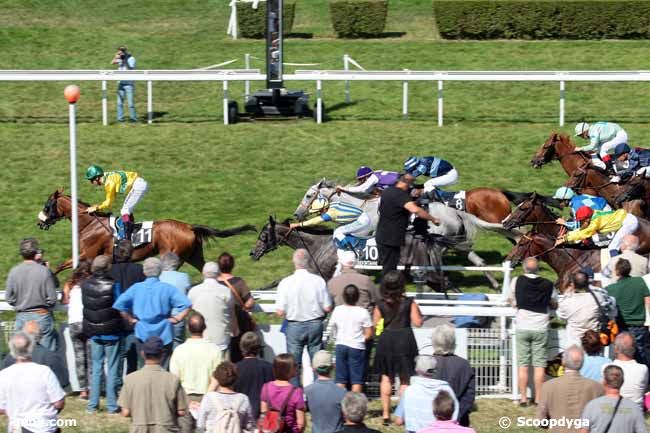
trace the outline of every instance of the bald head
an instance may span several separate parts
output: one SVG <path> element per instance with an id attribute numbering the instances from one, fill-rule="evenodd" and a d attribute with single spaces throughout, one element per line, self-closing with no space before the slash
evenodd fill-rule
<path id="1" fill-rule="evenodd" d="M 626 235 L 623 239 L 620 247 L 621 251 L 629 250 L 630 251 L 635 252 L 639 247 L 639 239 L 637 236 L 630 234 L 631 235 Z"/>
<path id="2" fill-rule="evenodd" d="M 621 332 L 615 339 L 614 345 L 615 353 L 617 358 L 630 359 L 634 359 L 635 347 L 635 342 L 634 338 L 630 333 L 626 332 Z"/>
<path id="3" fill-rule="evenodd" d="M 17 362 L 21 362 L 30 361 L 32 357 L 33 350 L 35 343 L 31 336 L 22 331 L 14 334 L 10 339 L 9 344 L 10 348 L 10 352 L 13 357 Z"/>
<path id="4" fill-rule="evenodd" d="M 565 369 L 568 370 L 579 371 L 582 367 L 584 360 L 584 353 L 582 349 L 576 345 L 573 345 L 563 352 L 562 357 L 562 363 Z"/>
<path id="5" fill-rule="evenodd" d="M 308 253 L 306 249 L 298 249 L 294 251 L 292 259 L 294 264 L 295 269 L 307 269 L 308 261 L 309 263 L 309 258 Z"/>
<path id="6" fill-rule="evenodd" d="M 532 257 L 527 257 L 523 262 L 523 268 L 525 273 L 533 274 L 537 274 L 539 270 L 538 261 L 536 258 Z"/>
<path id="7" fill-rule="evenodd" d="M 205 319 L 201 314 L 197 312 L 193 312 L 189 317 L 187 323 L 188 321 L 188 329 L 191 335 L 194 337 L 196 336 L 201 337 L 203 333 L 206 328 Z"/>

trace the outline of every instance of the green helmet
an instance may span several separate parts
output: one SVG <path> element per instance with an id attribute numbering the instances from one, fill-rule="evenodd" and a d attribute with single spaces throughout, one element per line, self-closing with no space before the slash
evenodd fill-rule
<path id="1" fill-rule="evenodd" d="M 102 168 L 96 165 L 91 165 L 87 170 L 85 176 L 87 180 L 92 180 L 96 178 L 104 175 L 104 172 Z"/>

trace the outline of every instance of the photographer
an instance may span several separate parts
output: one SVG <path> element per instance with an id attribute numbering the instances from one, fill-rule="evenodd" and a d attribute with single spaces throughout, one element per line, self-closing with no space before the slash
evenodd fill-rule
<path id="1" fill-rule="evenodd" d="M 130 80 L 123 80 L 118 82 L 117 99 L 117 122 L 124 123 L 124 110 L 123 106 L 125 97 L 126 97 L 129 110 L 129 123 L 136 123 L 137 119 L 134 102 L 134 82 Z M 120 46 L 111 63 L 112 64 L 117 64 L 119 71 L 134 70 L 136 66 L 136 60 L 128 51 L 126 46 Z"/>

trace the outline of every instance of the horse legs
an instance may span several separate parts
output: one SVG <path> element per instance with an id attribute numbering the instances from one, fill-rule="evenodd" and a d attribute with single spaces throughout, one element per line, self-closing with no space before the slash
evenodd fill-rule
<path id="1" fill-rule="evenodd" d="M 474 251 L 472 249 L 467 256 L 469 261 L 473 263 L 476 266 L 485 266 L 486 264 L 484 260 Z M 483 273 L 490 283 L 493 290 L 500 290 L 500 285 L 492 273 L 488 271 L 483 272 Z"/>
<path id="2" fill-rule="evenodd" d="M 198 242 L 194 244 L 192 251 L 186 261 L 200 272 L 202 272 L 203 267 L 205 263 L 202 244 Z"/>

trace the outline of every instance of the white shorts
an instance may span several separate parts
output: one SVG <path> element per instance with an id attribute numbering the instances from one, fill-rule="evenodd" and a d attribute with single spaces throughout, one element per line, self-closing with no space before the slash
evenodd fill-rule
<path id="1" fill-rule="evenodd" d="M 612 154 L 615 147 L 619 144 L 628 142 L 628 136 L 625 130 L 620 130 L 617 134 L 613 139 L 609 141 L 602 144 L 598 155 L 602 158 L 612 151 Z"/>
<path id="2" fill-rule="evenodd" d="M 632 234 L 638 229 L 639 225 L 638 220 L 636 216 L 628 213 L 622 223 L 621 227 L 614 236 L 608 247 L 608 251 L 616 250 L 620 250 L 620 245 L 623 238 L 627 235 Z"/>
<path id="3" fill-rule="evenodd" d="M 458 180 L 458 173 L 456 169 L 452 169 L 451 171 L 442 176 L 436 177 L 430 179 L 424 183 L 424 191 L 429 192 L 433 191 L 437 187 L 442 187 L 455 184 Z"/>
<path id="4" fill-rule="evenodd" d="M 372 228 L 372 222 L 370 217 L 365 211 L 353 222 L 336 228 L 333 234 L 334 238 L 340 241 L 347 235 L 351 235 L 359 237 L 368 237 Z"/>
<path id="5" fill-rule="evenodd" d="M 132 186 L 131 190 L 127 195 L 121 210 L 121 215 L 128 215 L 132 214 L 135 207 L 145 194 L 147 192 L 148 186 L 146 181 L 140 177 L 137 177 L 134 182 Z"/>

